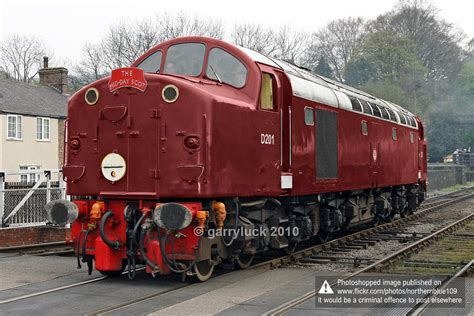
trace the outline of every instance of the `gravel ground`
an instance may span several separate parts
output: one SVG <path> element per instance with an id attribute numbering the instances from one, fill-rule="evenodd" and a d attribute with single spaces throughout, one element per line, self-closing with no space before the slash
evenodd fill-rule
<path id="1" fill-rule="evenodd" d="M 464 201 L 427 215 L 403 227 L 407 235 L 414 233 L 431 233 L 460 219 L 474 212 L 474 199 L 469 199 Z M 406 247 L 409 243 L 401 243 L 396 240 L 390 240 L 386 241 L 382 241 L 374 245 L 367 248 L 338 254 L 330 254 L 330 256 L 361 258 L 381 259 L 389 254 Z M 303 265 L 297 264 L 288 266 L 294 268 L 300 268 L 321 271 L 354 272 L 358 269 L 349 264 L 327 263 L 322 264 L 311 264 Z M 319 256 L 326 256 L 322 252 Z"/>

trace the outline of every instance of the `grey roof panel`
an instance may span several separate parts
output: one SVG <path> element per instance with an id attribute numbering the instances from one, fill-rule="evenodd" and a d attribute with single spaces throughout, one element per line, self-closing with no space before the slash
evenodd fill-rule
<path id="1" fill-rule="evenodd" d="M 0 79 L 0 112 L 39 116 L 65 118 L 67 115 L 67 103 L 68 97 L 59 93 L 59 92 L 50 87 L 34 85 L 16 81 L 9 79 Z"/>

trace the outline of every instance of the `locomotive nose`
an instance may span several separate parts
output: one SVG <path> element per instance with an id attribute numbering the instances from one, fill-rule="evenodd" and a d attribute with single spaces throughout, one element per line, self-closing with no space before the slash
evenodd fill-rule
<path id="1" fill-rule="evenodd" d="M 46 204 L 45 209 L 49 222 L 59 225 L 63 226 L 76 220 L 79 213 L 77 205 L 67 200 L 56 200 L 50 202 Z"/>

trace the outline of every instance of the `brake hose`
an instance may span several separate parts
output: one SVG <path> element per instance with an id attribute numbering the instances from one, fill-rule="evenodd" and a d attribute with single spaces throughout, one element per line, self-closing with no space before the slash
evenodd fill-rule
<path id="1" fill-rule="evenodd" d="M 164 262 L 166 263 L 170 270 L 176 273 L 184 273 L 190 270 L 197 261 L 197 258 L 200 250 L 201 240 L 201 236 L 199 239 L 198 243 L 198 247 L 196 250 L 195 257 L 193 261 L 185 268 L 184 269 L 180 269 L 177 267 L 177 263 L 175 259 L 176 256 L 174 250 L 174 238 L 171 245 L 171 249 L 172 261 L 169 260 L 166 253 L 166 246 L 168 238 L 168 235 L 163 236 L 162 240 L 160 235 L 158 235 L 160 240 L 159 239 L 160 248 Z"/>
<path id="2" fill-rule="evenodd" d="M 86 250 L 86 245 L 88 236 L 91 230 L 89 229 L 88 229 L 85 234 L 82 243 L 82 254 L 83 258 L 82 261 L 85 262 L 87 261 L 86 255 L 87 257 Z"/>
<path id="3" fill-rule="evenodd" d="M 78 236 L 76 240 L 76 246 L 75 244 L 76 251 L 77 265 L 77 269 L 81 269 L 82 267 L 80 261 L 81 254 L 80 253 L 81 237 L 84 232 L 85 231 L 81 229 Z"/>
<path id="4" fill-rule="evenodd" d="M 105 225 L 108 219 L 114 215 L 113 211 L 110 210 L 105 213 L 100 222 L 99 228 L 100 234 L 100 236 L 102 239 L 107 245 L 115 250 L 118 250 L 120 243 L 118 240 L 112 241 L 106 236 L 105 231 Z"/>
<path id="5" fill-rule="evenodd" d="M 143 227 L 141 233 L 139 241 L 139 248 L 142 256 L 147 266 L 148 265 L 154 271 L 159 270 L 159 267 L 154 264 L 148 257 L 145 252 L 144 247 L 144 242 L 145 236 L 148 232 L 146 227 Z"/>

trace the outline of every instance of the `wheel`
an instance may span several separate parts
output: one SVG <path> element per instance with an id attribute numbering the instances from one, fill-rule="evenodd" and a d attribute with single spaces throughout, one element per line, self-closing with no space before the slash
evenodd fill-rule
<path id="1" fill-rule="evenodd" d="M 330 240 L 331 236 L 331 232 L 324 230 L 320 230 L 318 234 L 318 238 L 321 243 L 325 243 Z"/>
<path id="2" fill-rule="evenodd" d="M 239 269 L 244 269 L 248 268 L 251 264 L 253 260 L 254 256 L 253 254 L 239 254 L 237 258 L 235 259 L 235 263 L 236 267 L 241 268 Z"/>
<path id="3" fill-rule="evenodd" d="M 211 276 L 213 272 L 215 266 L 211 264 L 209 260 L 204 260 L 202 261 L 196 262 L 193 267 L 193 270 L 195 274 L 196 279 L 201 282 L 207 281 Z"/>

